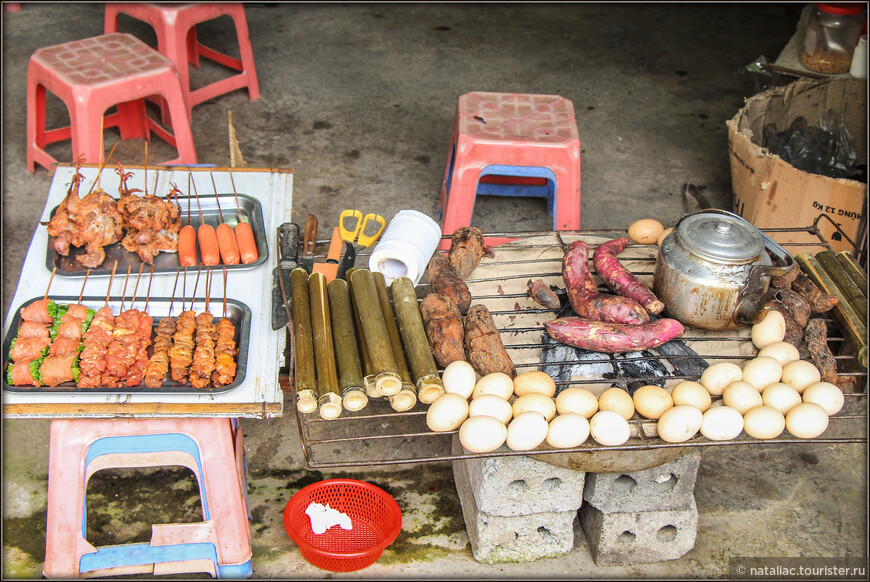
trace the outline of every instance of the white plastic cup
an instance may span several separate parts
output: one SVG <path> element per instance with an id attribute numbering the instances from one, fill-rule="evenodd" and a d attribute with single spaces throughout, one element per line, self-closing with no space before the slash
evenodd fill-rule
<path id="1" fill-rule="evenodd" d="M 430 260 L 437 248 L 442 235 L 439 225 L 429 216 L 413 210 L 402 210 L 393 217 L 370 257 L 369 268 L 372 272 L 379 272 L 383 275 L 388 286 L 397 278 L 403 276 L 410 278 L 415 286 L 418 284 Z"/>

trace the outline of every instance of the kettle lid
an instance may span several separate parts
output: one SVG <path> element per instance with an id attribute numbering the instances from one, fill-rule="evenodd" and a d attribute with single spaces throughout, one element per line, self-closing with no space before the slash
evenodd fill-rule
<path id="1" fill-rule="evenodd" d="M 763 238 L 759 230 L 747 221 L 734 214 L 717 211 L 715 212 L 700 212 L 683 218 L 677 227 L 679 238 L 688 249 L 694 253 L 708 259 L 729 263 L 747 262 L 756 259 L 763 251 L 765 246 Z"/>

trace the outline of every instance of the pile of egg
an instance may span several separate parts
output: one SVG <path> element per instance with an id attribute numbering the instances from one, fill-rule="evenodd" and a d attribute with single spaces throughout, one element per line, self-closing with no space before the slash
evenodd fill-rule
<path id="1" fill-rule="evenodd" d="M 478 379 L 472 366 L 464 361 L 456 361 L 446 367 L 441 378 L 446 392 L 429 406 L 426 419 L 428 427 L 435 432 L 459 430 L 459 440 L 467 451 L 474 453 L 490 452 L 504 445 L 515 451 L 530 451 L 545 443 L 554 448 L 572 448 L 580 446 L 590 437 L 601 446 L 623 445 L 630 437 L 629 421 L 636 412 L 644 418 L 656 421 L 658 437 L 669 443 L 685 442 L 699 433 L 710 440 L 732 440 L 743 432 L 756 439 L 776 439 L 785 429 L 795 437 L 809 439 L 821 435 L 828 427 L 828 419 L 843 407 L 844 395 L 838 386 L 820 380 L 820 373 L 813 364 L 800 358 L 797 348 L 783 341 L 785 329 L 781 313 L 770 311 L 762 322 L 753 326 L 750 337 L 760 352 L 741 366 L 730 362 L 716 363 L 705 369 L 698 381 L 681 381 L 669 391 L 659 386 L 649 385 L 638 388 L 633 395 L 618 387 L 607 388 L 597 396 L 589 390 L 577 387 L 564 388 L 556 397 L 556 383 L 548 374 L 539 371 L 525 372 L 513 378 L 503 373 L 492 373 Z"/>

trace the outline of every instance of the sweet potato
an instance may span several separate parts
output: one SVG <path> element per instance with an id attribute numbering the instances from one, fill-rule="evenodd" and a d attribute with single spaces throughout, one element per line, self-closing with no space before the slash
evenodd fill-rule
<path id="1" fill-rule="evenodd" d="M 470 308 L 466 317 L 465 330 L 465 348 L 469 362 L 478 374 L 482 376 L 495 372 L 502 372 L 513 378 L 516 374 L 516 369 L 504 346 L 497 328 L 487 308 L 479 303 Z"/>
<path id="2" fill-rule="evenodd" d="M 782 297 L 781 302 L 794 318 L 798 325 L 804 328 L 809 320 L 812 311 L 810 302 L 805 298 L 796 292 L 790 289 L 783 288 L 778 291 Z"/>
<path id="3" fill-rule="evenodd" d="M 649 323 L 634 325 L 607 323 L 599 321 L 591 321 L 577 317 L 565 317 L 546 322 L 545 327 L 549 335 L 555 340 L 577 348 L 604 353 L 621 353 L 639 351 L 656 347 L 683 335 L 684 327 L 678 320 L 667 318 L 662 318 Z"/>
<path id="4" fill-rule="evenodd" d="M 593 253 L 593 264 L 598 275 L 602 278 L 609 288 L 619 295 L 633 299 L 639 303 L 651 314 L 659 314 L 664 309 L 664 305 L 646 285 L 621 264 L 616 256 L 629 245 L 629 238 L 621 237 L 599 245 Z"/>
<path id="5" fill-rule="evenodd" d="M 812 281 L 808 276 L 801 271 L 799 271 L 791 286 L 793 290 L 808 300 L 814 313 L 824 313 L 831 310 L 839 301 L 837 297 L 821 291 Z"/>
<path id="6" fill-rule="evenodd" d="M 555 292 L 541 279 L 532 280 L 530 278 L 527 283 L 528 289 L 528 295 L 536 302 L 544 307 L 551 309 L 560 309 L 561 303 Z"/>
<path id="7" fill-rule="evenodd" d="M 825 322 L 820 319 L 811 319 L 807 324 L 804 330 L 804 338 L 812 360 L 820 372 L 821 380 L 827 382 L 834 384 L 838 384 L 837 363 L 827 344 L 827 327 Z"/>
<path id="8" fill-rule="evenodd" d="M 451 236 L 451 246 L 448 255 L 449 260 L 456 274 L 460 279 L 465 280 L 477 266 L 481 257 L 485 254 L 484 245 L 484 239 L 481 231 L 476 227 L 459 227 Z"/>
<path id="9" fill-rule="evenodd" d="M 593 321 L 635 325 L 649 322 L 649 314 L 636 300 L 625 297 L 600 294 L 590 272 L 588 262 L 588 244 L 584 241 L 575 241 L 568 246 L 564 254 L 562 264 L 562 273 L 571 306 L 576 315 Z"/>
<path id="10" fill-rule="evenodd" d="M 421 301 L 420 308 L 425 329 L 431 352 L 439 365 L 446 366 L 455 360 L 466 360 L 464 344 L 464 329 L 462 317 L 454 301 L 447 296 L 434 293 L 430 293 Z"/>
<path id="11" fill-rule="evenodd" d="M 464 281 L 457 276 L 447 256 L 437 251 L 430 260 L 427 269 L 427 275 L 431 291 L 451 298 L 455 303 L 463 315 L 467 312 L 471 303 L 471 293 Z"/>
<path id="12" fill-rule="evenodd" d="M 771 301 L 769 304 L 771 310 L 779 311 L 783 316 L 786 328 L 785 336 L 783 340 L 798 348 L 803 338 L 803 329 L 784 305 L 778 301 Z"/>

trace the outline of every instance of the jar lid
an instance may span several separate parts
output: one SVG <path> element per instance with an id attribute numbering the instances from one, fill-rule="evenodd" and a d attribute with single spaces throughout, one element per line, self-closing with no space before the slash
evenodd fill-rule
<path id="1" fill-rule="evenodd" d="M 864 4 L 833 3 L 818 3 L 817 7 L 821 10 L 828 13 L 840 15 L 854 15 L 861 14 L 864 9 Z"/>
<path id="2" fill-rule="evenodd" d="M 677 228 L 680 240 L 694 253 L 707 259 L 732 263 L 746 262 L 757 258 L 762 252 L 765 245 L 762 237 L 757 228 L 736 215 L 702 212 L 684 218 Z"/>

